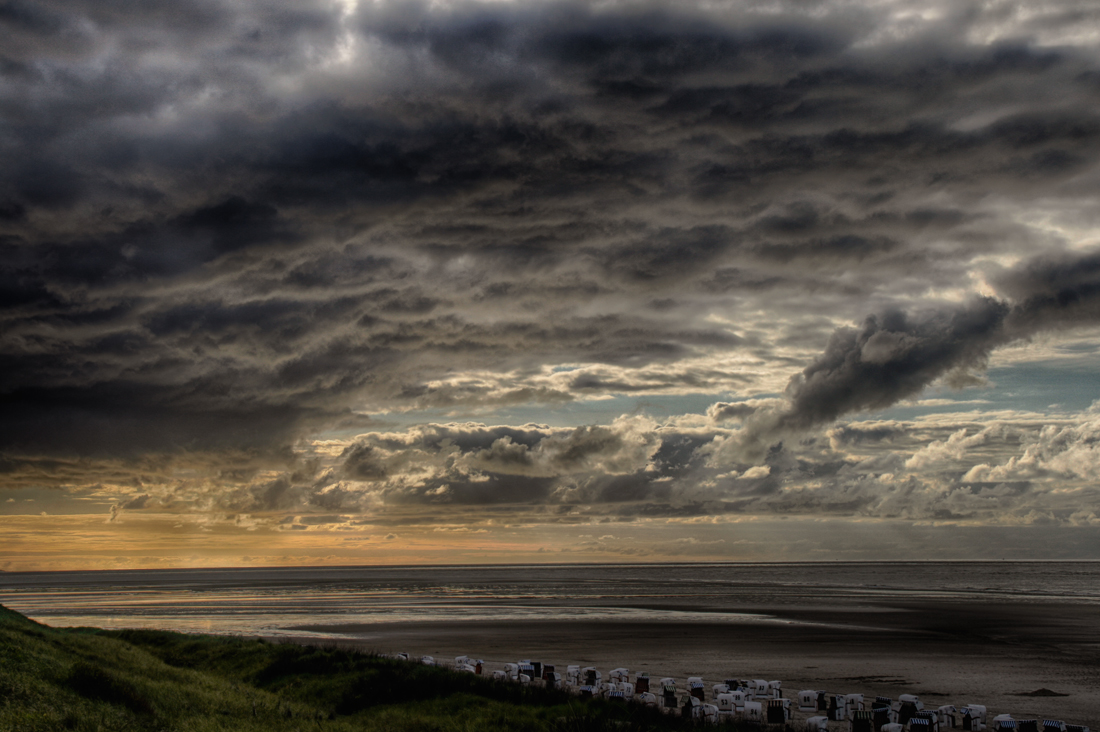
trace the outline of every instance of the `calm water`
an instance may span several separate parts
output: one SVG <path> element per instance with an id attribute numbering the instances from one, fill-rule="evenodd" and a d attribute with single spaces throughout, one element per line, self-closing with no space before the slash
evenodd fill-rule
<path id="1" fill-rule="evenodd" d="M 559 619 L 675 621 L 718 620 L 777 622 L 767 612 L 782 607 L 873 605 L 893 599 L 967 599 L 1100 604 L 1100 562 L 924 562 L 920 563 L 561 565 L 479 567 L 364 567 L 127 571 L 51 573 L 0 573 L 0 603 L 50 625 L 151 628 L 220 633 L 299 635 L 294 626 L 374 623 L 400 621 L 475 621 L 517 619 Z"/>

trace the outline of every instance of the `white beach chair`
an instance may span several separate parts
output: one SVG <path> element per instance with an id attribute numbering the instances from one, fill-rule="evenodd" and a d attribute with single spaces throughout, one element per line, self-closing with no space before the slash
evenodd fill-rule
<path id="1" fill-rule="evenodd" d="M 904 732 L 904 726 L 898 723 L 890 723 L 882 726 L 880 732 Z"/>
<path id="2" fill-rule="evenodd" d="M 799 711 L 804 712 L 814 712 L 818 711 L 817 701 L 819 692 L 815 690 L 802 690 L 797 694 Z"/>
<path id="3" fill-rule="evenodd" d="M 992 732 L 1002 732 L 1008 730 L 1016 730 L 1016 720 L 1009 714 L 1001 714 L 994 717 L 990 725 Z"/>
<path id="4" fill-rule="evenodd" d="M 760 679 L 756 679 L 751 681 L 754 699 L 765 699 L 770 698 L 770 693 L 768 683 L 766 680 Z"/>
<path id="5" fill-rule="evenodd" d="M 865 709 L 864 695 L 860 693 L 845 694 L 846 713 L 849 718 L 855 711 L 861 711 Z"/>
<path id="6" fill-rule="evenodd" d="M 761 702 L 753 701 L 746 701 L 740 715 L 744 721 L 759 723 L 763 722 L 763 706 Z"/>
<path id="7" fill-rule="evenodd" d="M 654 708 L 658 706 L 658 700 L 655 694 L 648 692 L 645 692 L 638 694 L 636 698 L 639 703 L 647 707 Z"/>
<path id="8" fill-rule="evenodd" d="M 828 718 L 825 716 L 818 715 L 809 717 L 805 721 L 805 732 L 827 732 L 828 728 Z"/>
<path id="9" fill-rule="evenodd" d="M 713 704 L 707 704 L 705 703 L 701 705 L 702 711 L 702 717 L 704 722 L 710 724 L 717 724 L 719 721 L 719 710 L 717 706 Z"/>
<path id="10" fill-rule="evenodd" d="M 632 699 L 635 695 L 635 686 L 633 683 L 624 680 L 618 684 L 619 690 L 623 692 L 627 699 Z"/>
<path id="11" fill-rule="evenodd" d="M 964 732 L 980 732 L 985 728 L 986 722 L 986 708 L 984 705 L 970 704 L 965 706 L 960 710 L 961 720 L 961 727 Z"/>
<path id="12" fill-rule="evenodd" d="M 729 685 L 725 683 L 712 684 L 712 698 L 716 699 L 718 695 L 724 693 L 728 693 L 730 689 Z"/>
<path id="13" fill-rule="evenodd" d="M 937 708 L 936 712 L 941 728 L 954 728 L 956 725 L 956 709 L 954 705 L 943 705 Z M 1060 730 L 1057 732 L 1064 732 Z"/>
<path id="14" fill-rule="evenodd" d="M 780 680 L 770 680 L 768 683 L 768 690 L 769 698 L 776 699 L 782 698 L 782 685 Z"/>
<path id="15" fill-rule="evenodd" d="M 566 683 L 572 686 L 576 686 L 580 685 L 580 669 L 579 665 L 567 665 L 566 674 Z"/>
<path id="16" fill-rule="evenodd" d="M 617 668 L 610 671 L 608 675 L 609 681 L 620 682 L 627 680 L 629 677 L 629 671 L 625 668 Z"/>
<path id="17" fill-rule="evenodd" d="M 829 696 L 826 714 L 831 721 L 843 721 L 847 720 L 847 711 L 846 696 L 841 694 L 833 694 Z"/>
<path id="18" fill-rule="evenodd" d="M 420 661 L 423 665 L 435 666 L 435 659 L 431 656 L 421 656 Z"/>

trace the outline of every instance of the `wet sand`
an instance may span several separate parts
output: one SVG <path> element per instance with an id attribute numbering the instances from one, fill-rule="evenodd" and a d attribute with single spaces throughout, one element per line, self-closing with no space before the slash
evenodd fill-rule
<path id="1" fill-rule="evenodd" d="M 795 700 L 799 689 L 896 697 L 902 693 L 918 694 L 926 706 L 984 704 L 992 714 L 1011 713 L 1016 719 L 1049 718 L 1100 728 L 1100 608 L 1086 604 L 938 601 L 877 603 L 823 608 L 799 606 L 739 608 L 740 612 L 768 614 L 769 622 L 718 619 L 713 622 L 646 622 L 553 620 L 543 621 L 404 623 L 299 626 L 295 630 L 318 634 L 314 641 L 338 642 L 373 651 L 431 655 L 447 663 L 463 653 L 486 660 L 489 671 L 525 657 L 563 667 L 571 663 L 595 666 L 605 673 L 616 666 L 650 673 L 651 677 L 674 676 L 682 685 L 687 676 L 703 676 L 708 688 L 728 677 L 780 679 L 786 696 Z M 1022 696 L 1044 688 L 1067 696 L 1051 697 Z"/>

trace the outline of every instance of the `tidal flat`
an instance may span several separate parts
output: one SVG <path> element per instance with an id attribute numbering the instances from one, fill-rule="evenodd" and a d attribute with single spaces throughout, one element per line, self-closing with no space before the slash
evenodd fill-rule
<path id="1" fill-rule="evenodd" d="M 345 648 L 366 653 L 404 652 L 447 660 L 463 654 L 486 660 L 488 671 L 527 658 L 563 666 L 574 663 L 649 672 L 652 678 L 702 676 L 708 685 L 729 678 L 779 679 L 788 698 L 805 688 L 897 698 L 902 693 L 918 694 L 927 706 L 978 704 L 1020 718 L 1048 718 L 1100 728 L 1100 562 L 997 562 L 842 562 L 592 565 L 574 564 L 429 567 L 310 567 L 0 574 L 0 603 L 49 626 L 90 626 L 115 631 L 171 631 Z M 1058 696 L 1033 695 L 1045 688 Z"/>

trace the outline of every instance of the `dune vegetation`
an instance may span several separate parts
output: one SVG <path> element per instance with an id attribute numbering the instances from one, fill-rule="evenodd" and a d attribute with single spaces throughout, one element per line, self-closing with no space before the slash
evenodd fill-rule
<path id="1" fill-rule="evenodd" d="M 159 631 L 109 631 L 92 628 L 51 628 L 0 606 L 0 732 L 106 731 L 197 732 L 224 730 L 264 732 L 322 730 L 329 732 L 427 730 L 479 732 L 502 730 L 546 730 L 552 732 L 671 730 L 693 726 L 691 722 L 633 704 L 580 699 L 566 692 L 505 682 L 341 648 Z"/>

